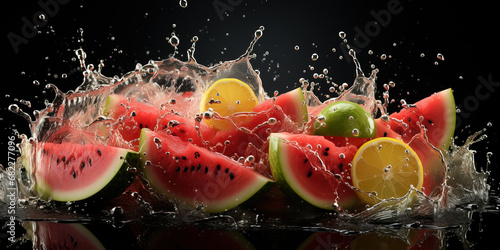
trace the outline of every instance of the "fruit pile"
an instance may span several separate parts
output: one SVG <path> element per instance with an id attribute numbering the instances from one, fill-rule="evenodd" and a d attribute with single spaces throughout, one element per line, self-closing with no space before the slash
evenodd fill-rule
<path id="1" fill-rule="evenodd" d="M 106 143 L 71 143 L 54 140 L 37 144 L 32 157 L 25 155 L 24 165 L 35 181 L 35 189 L 41 197 L 58 201 L 76 201 L 103 200 L 117 196 L 130 186 L 136 176 L 145 180 L 165 200 L 210 213 L 222 212 L 252 200 L 259 200 L 261 194 L 281 195 L 300 204 L 307 204 L 323 209 L 354 209 L 363 204 L 372 206 L 384 199 L 403 197 L 412 190 L 419 190 L 430 196 L 437 194 L 445 178 L 445 170 L 441 155 L 448 149 L 455 127 L 455 106 L 451 89 L 444 90 L 403 108 L 398 112 L 375 119 L 361 105 L 347 101 L 338 101 L 314 107 L 307 107 L 302 89 L 298 88 L 261 102 L 247 84 L 235 78 L 225 78 L 214 82 L 201 98 L 199 112 L 194 118 L 183 113 L 185 100 L 192 100 L 190 92 L 180 94 L 165 105 L 158 106 L 133 96 L 110 94 L 101 114 L 113 122 L 87 135 L 108 134 Z"/>

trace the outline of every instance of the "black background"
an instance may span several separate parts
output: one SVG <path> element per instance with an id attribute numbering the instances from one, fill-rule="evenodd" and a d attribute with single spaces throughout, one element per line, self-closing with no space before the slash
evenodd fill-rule
<path id="1" fill-rule="evenodd" d="M 188 0 L 188 8 L 180 8 L 178 1 L 87 1 L 71 0 L 42 2 L 58 2 L 57 9 L 52 5 L 50 14 L 36 1 L 11 1 L 2 7 L 2 48 L 1 115 L 0 128 L 2 132 L 0 151 L 7 151 L 7 136 L 13 135 L 12 127 L 23 133 L 28 133 L 28 123 L 7 110 L 8 105 L 14 103 L 30 114 L 36 109 L 45 108 L 44 99 L 52 100 L 54 93 L 43 94 L 45 84 L 54 83 L 63 91 L 74 89 L 81 83 L 82 77 L 74 51 L 81 47 L 87 52 L 87 62 L 98 66 L 99 60 L 104 59 L 103 75 L 121 75 L 134 69 L 136 63 L 146 64 L 150 59 L 157 60 L 166 58 L 174 51 L 166 39 L 173 30 L 180 39 L 178 58 L 186 60 L 186 51 L 192 44 L 188 41 L 194 36 L 199 36 L 195 56 L 199 63 L 206 65 L 236 58 L 244 53 L 257 27 L 265 26 L 264 34 L 254 49 L 257 56 L 252 62 L 253 67 L 260 70 L 265 90 L 269 92 L 276 90 L 283 92 L 296 84 L 301 77 L 314 81 L 312 74 L 326 67 L 336 83 L 352 83 L 355 73 L 354 66 L 342 51 L 338 31 L 345 31 L 350 44 L 355 45 L 356 29 L 363 30 L 375 20 L 372 14 L 387 10 L 387 1 L 344 0 L 340 1 L 200 1 Z M 377 88 L 382 92 L 382 84 L 392 80 L 397 84 L 390 92 L 396 103 L 390 106 L 390 111 L 397 111 L 400 98 L 412 103 L 444 88 L 453 88 L 457 107 L 464 112 L 457 115 L 462 119 L 456 131 L 458 145 L 462 143 L 467 136 L 485 127 L 488 121 L 494 125 L 487 130 L 488 139 L 473 146 L 477 153 L 478 168 L 485 168 L 487 151 L 493 152 L 489 168 L 492 172 L 491 182 L 495 191 L 498 187 L 498 135 L 497 100 L 500 86 L 493 87 L 487 98 L 478 99 L 475 91 L 481 83 L 480 78 L 500 82 L 499 22 L 493 1 L 410 1 L 400 0 L 401 13 L 391 15 L 391 19 L 372 36 L 366 46 L 357 51 L 364 73 L 369 74 L 371 63 L 380 69 Z M 15 50 L 8 38 L 14 34 L 23 36 L 23 29 L 29 25 L 23 19 L 32 23 L 40 22 L 37 33 L 28 38 Z M 230 7 L 221 18 L 213 3 L 223 3 Z M 22 105 L 19 100 L 31 100 L 32 108 Z M 46 20 L 42 23 L 38 17 L 41 12 L 45 12 Z M 311 53 L 318 53 L 319 60 L 312 62 Z M 381 54 L 392 55 L 387 60 L 380 60 Z M 445 61 L 437 59 L 438 52 L 444 55 Z M 5 165 L 7 156 L 1 158 L 0 163 Z M 78 31 L 83 28 L 83 42 Z M 327 92 L 326 86 L 316 94 Z M 34 85 L 33 80 L 38 80 L 41 85 Z M 297 45 L 301 48 L 297 52 L 293 47 Z M 309 65 L 315 66 L 314 71 L 309 70 Z M 61 77 L 64 73 L 69 76 L 65 79 Z"/>

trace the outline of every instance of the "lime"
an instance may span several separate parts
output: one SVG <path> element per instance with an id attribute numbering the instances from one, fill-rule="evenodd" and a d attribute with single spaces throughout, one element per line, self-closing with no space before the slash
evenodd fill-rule
<path id="1" fill-rule="evenodd" d="M 200 103 L 200 112 L 205 112 L 210 110 L 217 113 L 220 117 L 227 117 L 240 112 L 251 112 L 258 103 L 258 99 L 252 89 L 245 83 L 235 78 L 224 78 L 218 80 L 209 87 L 207 91 L 204 93 Z M 220 130 L 227 130 L 231 128 L 231 123 L 230 119 L 217 119 L 214 118 L 210 119 L 205 119 L 205 121 L 208 125 Z M 236 117 L 232 120 L 236 123 L 238 123 L 238 119 L 244 119 L 244 117 Z"/>
<path id="2" fill-rule="evenodd" d="M 382 137 L 367 142 L 359 148 L 352 162 L 351 175 L 353 186 L 365 192 L 357 192 L 358 196 L 365 202 L 370 205 L 376 204 L 379 200 L 367 194 L 374 192 L 379 199 L 397 198 L 402 197 L 408 193 L 412 186 L 418 190 L 422 189 L 423 181 L 423 168 L 419 158 L 412 148 L 402 141 L 395 139 L 386 137 Z"/>
<path id="3" fill-rule="evenodd" d="M 314 125 L 315 127 L 314 134 L 318 135 L 329 136 L 355 137 L 362 138 L 370 138 L 374 137 L 376 132 L 374 120 L 369 113 L 358 104 L 347 101 L 338 101 L 327 106 L 320 112 Z"/>

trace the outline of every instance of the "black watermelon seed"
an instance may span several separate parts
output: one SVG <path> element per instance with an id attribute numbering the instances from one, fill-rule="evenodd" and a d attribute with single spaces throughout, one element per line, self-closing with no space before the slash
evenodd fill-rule
<path id="1" fill-rule="evenodd" d="M 89 157 L 88 161 L 90 166 L 92 166 L 91 159 Z"/>
<path id="2" fill-rule="evenodd" d="M 100 150 L 98 148 L 97 150 L 97 154 L 98 152 L 99 156 L 102 156 L 102 154 Z"/>
<path id="3" fill-rule="evenodd" d="M 339 168 L 342 173 L 343 171 L 343 165 L 344 164 L 340 163 L 338 164 L 338 168 Z"/>
<path id="4" fill-rule="evenodd" d="M 386 137 L 387 137 L 387 132 L 384 132 L 383 136 Z"/>
<path id="5" fill-rule="evenodd" d="M 56 163 L 59 164 L 59 158 L 57 158 Z"/>
<path id="6" fill-rule="evenodd" d="M 195 159 L 200 157 L 200 156 L 199 152 L 196 152 L 194 153 Z"/>
<path id="7" fill-rule="evenodd" d="M 325 151 L 329 151 L 330 149 L 331 148 L 327 147 L 326 146 Z"/>
<path id="8" fill-rule="evenodd" d="M 233 180 L 234 178 L 234 174 L 232 173 L 230 173 L 230 179 Z"/>
<path id="9" fill-rule="evenodd" d="M 188 167 L 184 167 L 184 168 L 183 172 L 187 172 L 188 171 Z"/>
<path id="10" fill-rule="evenodd" d="M 312 175 L 312 171 L 309 171 L 307 175 L 307 177 L 311 177 Z"/>
<path id="11" fill-rule="evenodd" d="M 65 156 L 63 156 L 62 160 L 63 164 L 66 160 Z"/>
<path id="12" fill-rule="evenodd" d="M 198 172 L 201 168 L 201 164 L 198 164 L 197 169 Z"/>
<path id="13" fill-rule="evenodd" d="M 180 167 L 179 166 L 176 168 L 176 172 L 179 172 L 180 171 Z"/>
<path id="14" fill-rule="evenodd" d="M 304 163 L 307 163 L 308 161 L 307 157 L 304 161 Z"/>
<path id="15" fill-rule="evenodd" d="M 327 152 L 322 153 L 326 156 L 328 156 L 330 154 Z"/>
<path id="16" fill-rule="evenodd" d="M 411 122 L 412 118 L 411 120 L 411 117 L 408 117 L 408 122 Z"/>
<path id="17" fill-rule="evenodd" d="M 184 160 L 188 159 L 184 156 L 181 156 L 182 161 L 183 160 Z"/>
<path id="18" fill-rule="evenodd" d="M 77 172 L 73 171 L 72 175 L 75 180 L 76 177 L 76 173 Z"/>
<path id="19" fill-rule="evenodd" d="M 205 174 L 209 173 L 208 172 L 208 167 L 205 167 Z"/>
<path id="20" fill-rule="evenodd" d="M 226 168 L 225 171 L 226 174 L 229 173 L 229 168 Z"/>
<path id="21" fill-rule="evenodd" d="M 222 168 L 221 167 L 219 163 L 216 168 L 217 168 L 217 172 L 218 171 Z"/>
<path id="22" fill-rule="evenodd" d="M 141 129 L 143 128 L 143 124 L 141 122 L 139 125 L 140 130 Z"/>
<path id="23" fill-rule="evenodd" d="M 82 160 L 81 165 L 81 170 L 83 170 L 85 166 L 85 164 Z"/>
<path id="24" fill-rule="evenodd" d="M 433 124 L 432 120 L 428 120 L 428 122 L 430 125 L 434 125 Z"/>
<path id="25" fill-rule="evenodd" d="M 177 162 L 180 158 L 176 156 L 175 159 Z"/>
<path id="26" fill-rule="evenodd" d="M 191 171 L 194 171 L 195 167 L 194 165 L 192 166 L 191 167 Z"/>

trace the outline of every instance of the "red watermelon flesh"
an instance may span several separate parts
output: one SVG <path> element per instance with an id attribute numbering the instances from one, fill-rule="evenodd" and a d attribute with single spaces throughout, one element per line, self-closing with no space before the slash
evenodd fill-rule
<path id="1" fill-rule="evenodd" d="M 253 109 L 253 113 L 249 114 L 251 119 L 247 122 L 232 130 L 222 131 L 218 131 L 210 142 L 212 150 L 233 158 L 246 157 L 250 155 L 254 156 L 256 163 L 263 162 L 258 167 L 262 169 L 261 173 L 271 175 L 267 166 L 268 138 L 271 133 L 282 132 L 299 132 L 302 127 L 307 121 L 307 110 L 303 93 L 301 88 L 298 88 L 265 101 Z"/>
<path id="2" fill-rule="evenodd" d="M 161 108 L 149 103 L 135 101 L 135 98 L 128 98 L 122 95 L 109 95 L 104 113 L 114 119 L 122 119 L 116 124 L 115 128 L 125 140 L 131 142 L 134 146 L 138 146 L 138 140 L 140 136 L 140 132 L 142 128 L 148 128 L 152 130 L 163 130 L 167 131 L 171 134 L 179 137 L 185 141 L 189 141 L 197 145 L 204 145 L 203 140 L 209 139 L 215 132 L 207 127 L 205 123 L 198 123 L 203 139 L 199 136 L 195 126 L 195 120 L 183 116 L 166 108 Z"/>
<path id="3" fill-rule="evenodd" d="M 390 129 L 400 134 L 403 141 L 407 143 L 412 139 L 415 134 L 420 134 L 422 125 L 427 129 L 426 134 L 430 143 L 437 148 L 443 150 L 448 150 L 449 145 L 455 129 L 456 115 L 456 109 L 452 89 L 446 89 L 421 100 L 408 108 L 404 108 L 397 113 L 391 113 L 389 123 Z"/>
<path id="4" fill-rule="evenodd" d="M 110 146 L 100 145 L 68 143 L 54 144 L 56 143 L 39 143 L 36 148 L 34 166 L 29 166 L 35 179 L 35 188 L 42 198 L 51 198 L 56 201 L 77 201 L 87 199 L 91 197 L 98 199 L 115 196 L 123 192 L 130 184 L 135 175 L 128 171 L 128 167 L 137 165 L 137 153 L 130 150 Z"/>
<path id="5" fill-rule="evenodd" d="M 272 173 L 279 186 L 283 192 L 293 199 L 300 201 L 305 201 L 317 207 L 325 209 L 336 209 L 335 205 L 339 205 L 341 209 L 350 209 L 357 205 L 358 200 L 355 192 L 351 189 L 350 170 L 350 164 L 357 150 L 356 146 L 350 145 L 343 147 L 337 147 L 335 144 L 321 136 L 307 135 L 303 134 L 273 133 L 271 136 L 269 148 L 269 159 Z"/>
<path id="6" fill-rule="evenodd" d="M 380 118 L 375 120 L 377 130 L 376 137 L 389 137 L 401 140 L 407 143 L 417 154 L 422 162 L 424 178 L 423 187 L 423 192 L 429 196 L 434 196 L 433 192 L 439 192 L 440 188 L 446 177 L 446 170 L 442 158 L 441 153 L 445 153 L 448 148 L 454 132 L 456 115 L 453 95 L 451 88 L 432 95 L 419 101 L 409 109 L 404 108 L 400 112 L 391 114 L 388 121 L 384 121 Z M 421 126 L 425 126 L 428 131 L 422 131 Z"/>
<path id="7" fill-rule="evenodd" d="M 207 213 L 221 212 L 232 208 L 246 201 L 256 194 L 264 192 L 273 185 L 273 181 L 259 174 L 237 162 L 225 156 L 218 154 L 184 141 L 177 137 L 161 132 L 154 132 L 144 128 L 141 133 L 140 148 L 140 155 L 142 156 L 143 170 L 144 175 L 154 189 L 158 192 L 175 201 L 180 202 L 192 208 L 202 205 Z"/>

